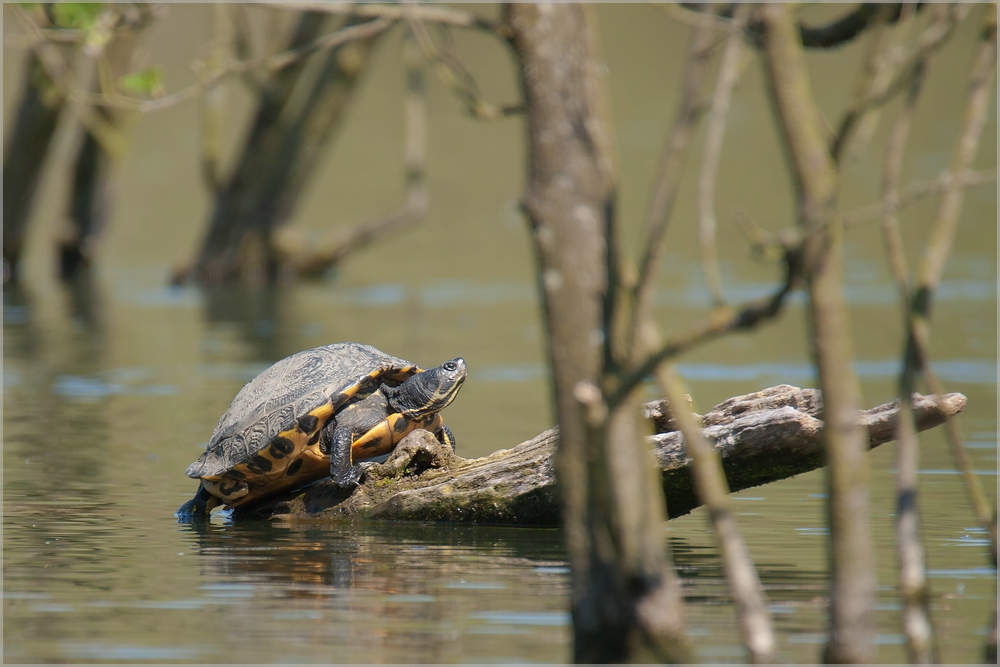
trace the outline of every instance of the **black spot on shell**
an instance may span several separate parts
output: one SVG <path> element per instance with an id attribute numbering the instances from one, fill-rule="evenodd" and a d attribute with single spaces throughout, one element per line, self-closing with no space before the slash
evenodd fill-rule
<path id="1" fill-rule="evenodd" d="M 297 459 L 290 464 L 286 470 L 286 475 L 289 476 L 295 475 L 303 465 L 303 459 Z"/>
<path id="2" fill-rule="evenodd" d="M 398 418 L 393 425 L 393 430 L 397 433 L 401 433 L 406 430 L 409 424 L 409 420 L 402 418 Z"/>
<path id="3" fill-rule="evenodd" d="M 305 446 L 312 446 L 316 444 L 319 440 L 321 432 L 317 432 L 311 437 L 310 437 Z"/>
<path id="4" fill-rule="evenodd" d="M 248 461 L 247 466 L 251 471 L 258 474 L 270 471 L 272 467 L 271 461 L 260 455 L 256 455 Z"/>
<path id="5" fill-rule="evenodd" d="M 234 468 L 228 471 L 228 476 L 237 479 L 241 479 L 239 480 L 245 479 L 244 473 L 239 470 Z"/>
<path id="6" fill-rule="evenodd" d="M 273 458 L 278 459 L 290 454 L 294 451 L 294 444 L 290 439 L 279 436 L 276 436 L 271 442 L 269 448 L 269 452 Z"/>
<path id="7" fill-rule="evenodd" d="M 242 484 L 238 481 L 233 481 L 231 485 L 222 484 L 219 486 L 219 490 L 223 495 L 228 497 L 241 488 Z"/>
<path id="8" fill-rule="evenodd" d="M 316 428 L 318 424 L 318 417 L 311 415 L 307 415 L 298 419 L 298 423 L 300 430 L 305 433 L 312 433 Z"/>

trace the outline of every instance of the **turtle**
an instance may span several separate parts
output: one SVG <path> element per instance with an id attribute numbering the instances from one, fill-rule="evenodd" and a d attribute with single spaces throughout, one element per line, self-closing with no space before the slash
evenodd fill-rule
<path id="1" fill-rule="evenodd" d="M 185 475 L 201 481 L 195 496 L 174 513 L 181 521 L 207 516 L 216 506 L 237 507 L 288 489 L 300 487 L 330 475 L 334 485 L 347 494 L 359 484 L 362 469 L 358 462 L 388 454 L 405 435 L 419 427 L 433 432 L 442 443 L 455 449 L 455 438 L 438 413 L 452 402 L 467 377 L 467 366 L 460 356 L 427 370 L 362 343 L 337 343 L 299 352 L 276 362 L 242 388 L 217 424 L 205 452 L 187 468 Z"/>

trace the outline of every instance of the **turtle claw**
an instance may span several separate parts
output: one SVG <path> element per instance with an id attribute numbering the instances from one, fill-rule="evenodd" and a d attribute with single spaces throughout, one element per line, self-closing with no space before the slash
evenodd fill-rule
<path id="1" fill-rule="evenodd" d="M 346 466 L 343 470 L 331 471 L 331 478 L 333 486 L 337 487 L 343 494 L 348 495 L 354 491 L 360 484 L 362 473 L 360 466 Z"/>

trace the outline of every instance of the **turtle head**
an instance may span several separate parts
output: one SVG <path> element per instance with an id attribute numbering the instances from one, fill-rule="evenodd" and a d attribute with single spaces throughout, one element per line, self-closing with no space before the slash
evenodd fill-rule
<path id="1" fill-rule="evenodd" d="M 434 414 L 446 407 L 453 401 L 467 376 L 467 368 L 463 358 L 455 358 L 429 370 L 416 374 L 395 388 L 384 387 L 383 390 L 392 408 L 411 418 L 420 418 Z"/>

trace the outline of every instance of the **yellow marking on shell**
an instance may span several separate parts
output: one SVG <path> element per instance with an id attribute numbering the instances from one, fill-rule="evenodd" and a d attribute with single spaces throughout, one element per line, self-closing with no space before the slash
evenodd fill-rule
<path id="1" fill-rule="evenodd" d="M 410 419 L 399 413 L 391 415 L 361 436 L 352 443 L 351 456 L 353 463 L 377 457 L 389 452 L 407 435 L 420 427 L 435 433 L 443 427 L 443 420 L 440 415 L 436 413 L 423 419 Z"/>
<path id="2" fill-rule="evenodd" d="M 329 474 L 329 457 L 320 451 L 318 441 L 311 445 L 307 444 L 323 427 L 336 408 L 329 401 L 306 414 L 316 418 L 316 428 L 304 432 L 299 425 L 281 432 L 248 461 L 235 465 L 232 470 L 217 476 L 203 478 L 207 490 L 224 501 L 227 507 L 235 507 L 287 488 L 303 485 Z M 273 450 L 271 442 L 281 437 L 291 443 L 291 449 L 286 453 Z M 221 487 L 230 485 L 235 481 L 240 481 L 245 490 L 238 494 L 224 494 Z M 285 473 L 296 460 L 303 460 L 298 469 L 292 476 Z"/>

